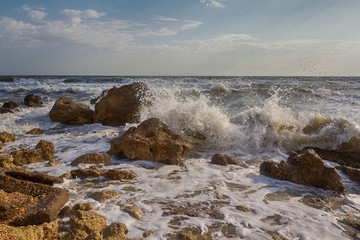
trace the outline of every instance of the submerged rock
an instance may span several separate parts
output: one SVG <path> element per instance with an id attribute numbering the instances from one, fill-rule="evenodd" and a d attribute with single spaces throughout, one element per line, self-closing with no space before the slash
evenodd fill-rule
<path id="1" fill-rule="evenodd" d="M 360 169 L 347 166 L 339 166 L 335 168 L 339 170 L 340 170 L 350 177 L 351 180 L 355 181 L 360 184 Z"/>
<path id="2" fill-rule="evenodd" d="M 147 93 L 149 89 L 145 83 L 135 82 L 135 83 L 128 85 L 121 86 L 120 88 L 115 87 L 108 91 L 106 96 L 103 98 L 95 105 L 94 120 L 95 123 L 101 123 L 105 125 L 116 126 L 124 125 L 127 123 L 135 123 L 139 121 L 140 114 L 142 107 L 142 99 Z"/>
<path id="3" fill-rule="evenodd" d="M 88 124 L 92 123 L 93 119 L 93 111 L 87 105 L 80 103 L 76 103 L 71 100 L 67 98 L 64 97 L 57 100 L 51 110 L 49 114 L 50 119 L 64 124 L 72 125 L 87 124 Z"/>
<path id="4" fill-rule="evenodd" d="M 137 128 L 133 127 L 129 129 L 121 136 L 111 140 L 111 149 L 107 152 L 111 155 L 117 155 L 124 156 L 132 160 L 137 159 L 169 164 L 179 164 L 181 158 L 190 147 L 190 143 L 179 135 L 174 133 L 162 122 L 156 118 L 151 118 L 141 123 Z"/>
<path id="5" fill-rule="evenodd" d="M 7 109 L 15 109 L 19 107 L 20 105 L 18 103 L 11 101 L 7 102 L 5 102 L 2 107 L 2 108 Z"/>
<path id="6" fill-rule="evenodd" d="M 301 153 L 297 154 L 295 153 L 290 155 L 286 163 L 284 160 L 279 163 L 271 161 L 264 162 L 260 165 L 260 169 L 261 173 L 276 178 L 289 181 L 300 184 L 322 188 L 326 190 L 332 190 L 338 193 L 345 193 L 345 186 L 341 178 L 341 177 L 335 169 L 327 166 L 317 154 L 311 149 L 306 149 Z"/>
<path id="7" fill-rule="evenodd" d="M 5 143 L 9 142 L 13 142 L 17 140 L 16 139 L 15 135 L 9 133 L 5 131 L 1 133 L 0 134 L 0 142 Z"/>
<path id="8" fill-rule="evenodd" d="M 11 152 L 11 154 L 13 157 L 13 161 L 15 165 L 20 166 L 24 165 L 24 164 L 40 162 L 53 160 L 54 158 L 55 151 L 54 146 L 51 142 L 43 140 L 40 140 L 38 144 L 36 145 L 35 149 L 24 149 Z"/>
<path id="9" fill-rule="evenodd" d="M 101 190 L 103 191 L 92 192 L 87 194 L 88 197 L 92 198 L 101 203 L 107 200 L 115 197 L 119 195 L 119 193 L 115 190 Z"/>
<path id="10" fill-rule="evenodd" d="M 136 177 L 136 174 L 132 172 L 122 170 L 118 169 L 103 170 L 89 169 L 78 169 L 76 170 L 72 170 L 70 173 L 72 177 L 73 178 L 80 177 L 78 178 L 95 177 L 103 176 L 105 177 L 114 180 L 131 180 Z"/>
<path id="11" fill-rule="evenodd" d="M 29 131 L 25 133 L 27 134 L 30 134 L 34 135 L 43 134 L 43 133 L 42 129 L 38 128 L 34 128 Z"/>
<path id="12" fill-rule="evenodd" d="M 109 154 L 99 153 L 87 153 L 77 158 L 73 161 L 72 161 L 70 165 L 72 166 L 76 166 L 82 163 L 89 164 L 101 164 L 108 165 L 111 163 Z"/>
<path id="13" fill-rule="evenodd" d="M 238 163 L 232 158 L 225 154 L 225 155 L 217 153 L 218 154 L 215 154 L 212 158 L 211 163 L 217 165 L 223 165 L 223 166 L 231 164 L 234 165 L 238 165 Z"/>
<path id="14" fill-rule="evenodd" d="M 31 95 L 27 95 L 24 99 L 24 104 L 29 107 L 42 107 L 43 105 L 43 103 L 41 101 L 41 97 L 33 94 L 29 94 Z"/>
<path id="15" fill-rule="evenodd" d="M 134 218 L 137 218 L 135 219 L 140 220 L 143 214 L 144 214 L 140 207 L 136 206 L 128 206 L 126 207 L 125 207 L 124 211 L 128 213 L 128 214 Z"/>

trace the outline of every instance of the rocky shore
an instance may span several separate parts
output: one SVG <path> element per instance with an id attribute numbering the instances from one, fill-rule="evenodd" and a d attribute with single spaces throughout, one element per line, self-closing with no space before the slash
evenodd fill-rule
<path id="1" fill-rule="evenodd" d="M 55 185 L 76 179 L 85 182 L 88 177 L 102 179 L 106 181 L 134 181 L 137 177 L 135 173 L 124 169 L 112 168 L 111 156 L 125 158 L 131 160 L 142 160 L 164 164 L 181 164 L 181 159 L 191 147 L 190 137 L 180 135 L 172 131 L 167 125 L 156 118 L 151 118 L 139 123 L 141 112 L 144 106 L 152 103 L 143 101 L 143 96 L 148 95 L 148 87 L 142 83 L 136 83 L 118 88 L 111 88 L 96 104 L 93 112 L 90 107 L 67 98 L 60 98 L 56 101 L 49 114 L 51 120 L 64 124 L 75 125 L 99 123 L 111 126 L 122 126 L 128 123 L 138 123 L 137 127 L 131 127 L 120 136 L 113 138 L 109 144 L 109 148 L 101 152 L 90 152 L 77 157 L 69 165 L 75 169 L 62 176 L 55 177 L 28 169 L 27 164 L 47 161 L 49 166 L 55 166 L 54 154 L 57 148 L 52 142 L 41 140 L 31 149 L 19 149 L 0 153 L 0 239 L 25 239 L 29 240 L 42 239 L 47 240 L 64 239 L 129 240 L 127 227 L 124 223 L 116 222 L 109 224 L 106 218 L 95 211 L 93 205 L 84 203 L 72 205 L 69 201 L 69 191 Z M 346 186 L 340 175 L 344 174 L 354 181 L 360 183 L 360 172 L 359 155 L 355 152 L 338 152 L 337 151 L 308 147 L 300 151 L 290 152 L 287 161 L 263 161 L 259 167 L 259 173 L 277 179 L 319 188 L 330 191 L 341 200 L 346 193 Z M 185 207 L 170 203 L 163 210 L 163 216 L 174 215 L 181 219 L 206 216 L 216 220 L 224 220 L 224 214 L 217 210 L 225 205 L 227 197 L 217 195 L 218 202 L 200 205 L 189 203 Z M 205 233 L 197 229 L 177 230 L 174 220 L 174 233 L 164 236 L 168 239 L 213 239 L 210 232 Z M 0 109 L 0 113 L 10 113 L 21 107 L 42 107 L 41 97 L 29 94 L 22 103 L 7 102 Z M 355 215 L 347 215 L 338 221 L 352 237 L 360 240 L 360 219 Z M 241 163 L 234 158 L 225 154 L 217 153 L 212 158 L 211 163 L 220 167 L 234 166 L 241 167 Z M 87 196 L 101 203 L 120 195 L 117 191 L 109 189 L 90 193 Z M 135 205 L 123 206 L 123 211 L 136 220 L 141 220 L 146 211 Z M 303 197 L 300 202 L 317 209 L 330 205 L 325 200 L 318 198 L 307 198 Z M 8 143 L 16 140 L 16 135 L 3 131 L 0 135 L 0 149 Z M 222 231 L 230 238 L 235 234 L 231 224 L 219 228 L 214 223 L 213 230 Z M 255 215 L 256 210 L 238 204 L 235 210 Z M 152 229 L 145 229 L 142 236 L 135 238 L 140 239 L 151 237 L 156 231 Z M 273 232 L 266 233 L 274 239 L 286 239 Z M 42 134 L 42 129 L 36 128 L 26 134 Z M 326 161 L 338 163 L 336 168 L 329 166 Z M 105 165 L 110 168 L 102 169 Z"/>

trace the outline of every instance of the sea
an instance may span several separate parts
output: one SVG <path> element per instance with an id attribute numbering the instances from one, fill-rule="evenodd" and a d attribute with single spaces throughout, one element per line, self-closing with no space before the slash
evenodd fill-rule
<path id="1" fill-rule="evenodd" d="M 170 129 L 191 141 L 192 147 L 183 157 L 180 165 L 166 165 L 140 160 L 132 161 L 123 158 L 111 157 L 112 164 L 102 169 L 121 169 L 134 172 L 138 177 L 130 181 L 116 181 L 103 178 L 64 179 L 64 183 L 55 185 L 69 190 L 70 198 L 68 205 L 91 201 L 96 212 L 107 217 L 108 224 L 115 222 L 125 223 L 130 232 L 127 236 L 140 239 L 144 232 L 152 230 L 154 234 L 145 239 L 175 239 L 175 234 L 182 231 L 207 236 L 212 239 L 353 239 L 353 231 L 339 221 L 347 217 L 360 217 L 360 186 L 339 170 L 347 189 L 347 194 L 341 195 L 321 189 L 276 179 L 260 174 L 259 167 L 263 161 L 285 161 L 290 152 L 312 147 L 342 151 L 360 151 L 360 77 L 209 77 L 107 76 L 8 76 L 0 78 L 0 106 L 7 101 L 23 102 L 26 95 L 33 94 L 40 96 L 44 105 L 39 108 L 20 108 L 13 113 L 0 114 L 0 132 L 6 131 L 16 135 L 18 141 L 4 144 L 2 151 L 24 148 L 34 148 L 41 139 L 51 141 L 55 147 L 55 160 L 63 163 L 50 168 L 46 163 L 36 163 L 27 165 L 34 171 L 42 171 L 54 176 L 61 176 L 78 168 L 70 166 L 71 161 L 84 154 L 94 152 L 106 153 L 110 148 L 110 140 L 124 133 L 132 124 L 118 127 L 104 126 L 100 124 L 66 125 L 50 120 L 49 112 L 57 99 L 63 96 L 94 108 L 94 103 L 106 90 L 135 82 L 145 82 L 150 90 L 152 104 L 144 108 L 141 114 L 141 121 L 155 117 L 167 124 Z M 239 165 L 220 166 L 211 164 L 211 157 L 217 153 L 226 154 L 238 161 Z M 89 193 L 106 189 L 119 191 L 119 195 L 101 203 L 89 197 Z M 139 221 L 124 211 L 124 207 L 137 205 L 145 212 Z M 316 208 L 304 203 L 310 197 L 321 199 L 326 204 Z M 25 133 L 34 128 L 41 128 L 45 133 L 38 135 L 30 135 Z M 335 167 L 335 163 L 324 161 L 330 166 Z M 87 168 L 91 165 L 82 164 L 79 168 Z M 241 211 L 245 208 L 251 211 Z"/>

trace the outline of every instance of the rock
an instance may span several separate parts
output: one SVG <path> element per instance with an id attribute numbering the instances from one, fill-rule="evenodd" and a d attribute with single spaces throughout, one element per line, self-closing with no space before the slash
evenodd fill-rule
<path id="1" fill-rule="evenodd" d="M 236 206 L 236 210 L 243 211 L 241 212 L 246 212 L 253 213 L 253 211 L 249 208 L 241 205 L 237 205 L 239 206 Z"/>
<path id="2" fill-rule="evenodd" d="M 34 225 L 19 227 L 14 227 L 8 226 L 7 225 L 6 230 L 11 236 L 15 236 L 15 240 L 16 239 L 37 240 L 57 240 L 58 238 L 58 230 L 59 226 L 57 221 L 52 221 L 54 222 L 44 223 L 41 225 Z M 10 239 L 14 239 L 14 238 L 8 238 Z"/>
<path id="3" fill-rule="evenodd" d="M 7 174 L 7 171 L 0 171 L 0 188 L 9 193 L 17 192 L 31 196 L 38 199 L 36 204 L 30 205 L 22 215 L 11 222 L 12 225 L 19 226 L 32 225 L 41 224 L 45 222 L 49 222 L 55 220 L 59 211 L 64 205 L 68 200 L 68 194 L 66 190 L 52 187 L 44 184 L 18 179 L 12 176 Z"/>
<path id="4" fill-rule="evenodd" d="M 43 133 L 42 129 L 39 128 L 35 128 L 27 132 L 26 133 L 26 134 L 30 134 L 34 135 L 43 134 Z"/>
<path id="5" fill-rule="evenodd" d="M 17 140 L 16 139 L 15 135 L 9 133 L 5 131 L 1 133 L 0 134 L 0 142 L 5 143 L 9 142 L 13 142 Z"/>
<path id="6" fill-rule="evenodd" d="M 14 111 L 10 109 L 1 107 L 0 110 L 0 114 L 13 113 L 14 113 Z"/>
<path id="7" fill-rule="evenodd" d="M 21 166 L 25 164 L 38 162 L 49 161 L 53 160 L 55 151 L 54 146 L 52 143 L 44 140 L 40 140 L 38 144 L 36 145 L 35 150 L 31 149 L 24 149 L 11 152 L 13 159 L 14 164 L 18 166 Z"/>
<path id="8" fill-rule="evenodd" d="M 110 225 L 103 229 L 103 238 L 118 239 L 123 239 L 128 234 L 128 230 L 125 224 L 116 222 L 111 224 Z"/>
<path id="9" fill-rule="evenodd" d="M 41 101 L 41 97 L 36 95 L 30 94 L 31 95 L 27 95 L 24 99 L 24 104 L 29 107 L 42 107 L 43 105 L 43 103 Z"/>
<path id="10" fill-rule="evenodd" d="M 0 140 L 0 151 L 2 148 L 2 142 Z"/>
<path id="11" fill-rule="evenodd" d="M 283 161 L 279 163 L 270 161 L 263 162 L 260 166 L 261 173 L 276 178 L 289 181 L 300 184 L 322 188 L 326 190 L 332 190 L 338 193 L 345 193 L 345 186 L 341 178 L 341 177 L 335 169 L 327 166 L 317 154 L 311 149 L 306 149 L 301 153 L 297 154 L 293 152 L 289 157 L 287 162 Z"/>
<path id="12" fill-rule="evenodd" d="M 9 109 L 15 109 L 19 107 L 19 104 L 15 103 L 17 102 L 10 101 L 9 102 L 5 102 L 2 107 L 2 108 Z"/>
<path id="13" fill-rule="evenodd" d="M 90 203 L 77 203 L 74 207 L 74 209 L 84 211 L 88 211 L 93 210 L 93 206 L 92 203 L 88 202 Z"/>
<path id="14" fill-rule="evenodd" d="M 135 178 L 136 176 L 136 174 L 132 172 L 116 169 L 112 169 L 108 170 L 103 170 L 101 171 L 101 175 L 107 178 L 114 180 L 131 180 Z"/>
<path id="15" fill-rule="evenodd" d="M 351 180 L 355 181 L 360 184 L 360 169 L 347 166 L 338 166 L 335 168 L 340 170 L 350 177 Z"/>
<path id="16" fill-rule="evenodd" d="M 143 235 L 144 238 L 147 238 L 153 235 L 154 233 L 154 231 L 152 230 L 150 230 L 143 233 Z"/>
<path id="17" fill-rule="evenodd" d="M 86 154 L 81 156 L 72 161 L 70 165 L 72 166 L 76 166 L 82 163 L 89 164 L 99 164 L 110 165 L 111 162 L 109 154 L 99 153 L 88 153 Z"/>
<path id="18" fill-rule="evenodd" d="M 91 192 L 93 193 L 88 193 L 87 196 L 92 198 L 101 203 L 105 201 L 114 197 L 118 196 L 120 194 L 116 191 L 114 190 L 101 190 L 103 191 Z"/>
<path id="19" fill-rule="evenodd" d="M 139 221 L 144 213 L 138 206 L 128 206 L 126 207 L 125 207 L 124 211 L 128 213 L 128 214 L 134 218 L 138 219 Z"/>
<path id="20" fill-rule="evenodd" d="M 3 222 L 8 223 L 15 219 L 21 215 L 28 209 L 29 205 L 33 204 L 35 202 L 34 198 L 28 195 L 24 194 L 18 192 L 8 193 L 0 189 L 0 222 Z"/>
<path id="21" fill-rule="evenodd" d="M 56 183 L 63 183 L 63 179 L 59 177 L 54 177 L 42 172 L 38 172 L 34 171 L 35 172 L 30 172 L 18 170 L 8 170 L 10 171 L 6 171 L 6 175 L 10 176 L 17 179 L 21 179 L 27 181 L 49 185 L 52 185 Z"/>
<path id="22" fill-rule="evenodd" d="M 238 165 L 238 163 L 232 158 L 225 154 L 225 155 L 217 153 L 218 154 L 215 154 L 212 158 L 211 162 L 212 164 L 221 165 L 227 165 L 231 164 L 234 165 Z"/>
<path id="23" fill-rule="evenodd" d="M 9 155 L 0 155 L 0 167 L 5 168 L 13 168 L 17 167 L 13 164 L 13 157 Z"/>
<path id="24" fill-rule="evenodd" d="M 75 214 L 76 210 L 75 208 L 69 205 L 67 205 L 63 207 L 60 211 L 58 215 L 60 215 L 58 216 L 62 218 L 66 217 L 69 217 Z"/>
<path id="25" fill-rule="evenodd" d="M 78 103 L 76 103 L 69 99 L 63 97 L 57 100 L 51 110 L 49 114 L 50 119 L 64 124 L 72 125 L 87 124 L 88 124 L 92 123 L 93 119 L 93 112 L 89 107 L 84 104 Z"/>
<path id="26" fill-rule="evenodd" d="M 142 98 L 146 95 L 148 91 L 148 87 L 145 83 L 135 82 L 135 83 L 128 85 L 121 86 L 120 88 L 114 87 L 108 91 L 107 95 L 103 98 L 95 105 L 94 120 L 95 123 L 101 123 L 105 125 L 116 126 L 124 125 L 127 123 L 135 123 L 139 121 L 140 114 L 142 106 Z"/>
<path id="27" fill-rule="evenodd" d="M 335 150 L 329 150 L 317 148 L 312 148 L 321 158 L 332 162 L 335 162 L 341 165 L 344 165 L 356 168 L 360 168 L 360 151 L 351 151 L 343 152 Z"/>
<path id="28" fill-rule="evenodd" d="M 151 118 L 141 123 L 137 128 L 133 127 L 129 129 L 121 136 L 111 140 L 111 149 L 107 152 L 111 155 L 117 155 L 124 156 L 130 159 L 139 159 L 168 164 L 179 164 L 181 158 L 190 147 L 190 143 L 179 135 L 172 132 L 166 125 L 156 118 Z"/>
<path id="29" fill-rule="evenodd" d="M 72 177 L 73 178 L 77 178 L 77 177 L 81 178 L 92 177 L 97 177 L 101 176 L 101 175 L 100 171 L 91 169 L 76 169 L 78 170 L 73 170 L 70 172 Z"/>
<path id="30" fill-rule="evenodd" d="M 328 204 L 325 201 L 320 198 L 316 197 L 311 197 L 308 196 L 301 198 L 299 201 L 310 207 L 312 207 L 318 209 L 322 209 Z"/>
<path id="31" fill-rule="evenodd" d="M 86 238 L 88 235 L 88 233 L 82 230 L 76 229 L 72 229 L 71 231 L 66 233 L 63 238 L 59 238 L 61 239 L 68 240 L 82 240 L 86 239 Z"/>
<path id="32" fill-rule="evenodd" d="M 89 234 L 89 233 L 102 230 L 107 226 L 107 222 L 106 217 L 105 217 L 94 212 L 91 212 L 78 210 L 76 213 L 75 217 L 71 218 L 70 221 L 70 226 L 74 229 L 78 229 L 84 231 Z"/>

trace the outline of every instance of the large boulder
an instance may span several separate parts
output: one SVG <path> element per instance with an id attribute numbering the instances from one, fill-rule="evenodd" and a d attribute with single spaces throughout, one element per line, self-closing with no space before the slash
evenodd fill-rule
<path id="1" fill-rule="evenodd" d="M 101 164 L 108 165 L 111 163 L 110 156 L 109 154 L 99 153 L 87 153 L 77 158 L 73 161 L 72 161 L 70 165 L 72 166 L 76 166 L 82 163 L 87 164 Z"/>
<path id="2" fill-rule="evenodd" d="M 11 152 L 11 153 L 13 157 L 13 163 L 18 166 L 21 166 L 25 164 L 32 163 L 47 161 L 50 161 L 54 159 L 54 155 L 55 151 L 54 146 L 51 142 L 43 140 L 40 140 L 38 144 L 36 145 L 35 149 L 25 149 L 14 151 Z"/>
<path id="3" fill-rule="evenodd" d="M 136 82 L 129 85 L 125 85 L 119 88 L 115 87 L 108 91 L 107 95 L 103 98 L 95 105 L 94 120 L 95 123 L 101 123 L 105 125 L 116 126 L 124 125 L 127 123 L 135 123 L 139 121 L 142 104 L 143 97 L 147 95 L 148 89 L 147 85 L 144 83 Z"/>
<path id="4" fill-rule="evenodd" d="M 311 149 L 307 149 L 300 153 L 291 153 L 286 163 L 284 160 L 279 163 L 271 161 L 265 161 L 260 165 L 260 169 L 261 173 L 276 178 L 289 181 L 300 184 L 322 188 L 326 190 L 332 190 L 338 193 L 345 193 L 345 186 L 343 182 L 341 177 L 335 168 L 332 168 L 326 165 L 318 155 Z"/>
<path id="5" fill-rule="evenodd" d="M 87 124 L 88 124 L 92 123 L 93 119 L 93 110 L 90 109 L 90 107 L 84 104 L 80 103 L 76 103 L 69 99 L 64 97 L 57 99 L 49 114 L 50 119 L 64 124 L 72 125 Z"/>
<path id="6" fill-rule="evenodd" d="M 168 164 L 179 164 L 181 158 L 190 147 L 190 143 L 179 135 L 174 133 L 162 122 L 156 118 L 152 118 L 143 122 L 137 127 L 132 127 L 125 132 L 122 136 L 115 138 L 111 140 L 111 149 L 107 152 L 111 155 L 120 155 L 133 160 L 134 159 L 146 160 L 156 162 Z"/>
<path id="7" fill-rule="evenodd" d="M 24 99 L 24 104 L 29 107 L 42 107 L 43 105 L 43 103 L 41 101 L 41 97 L 33 94 L 29 94 L 31 95 L 27 95 Z"/>

